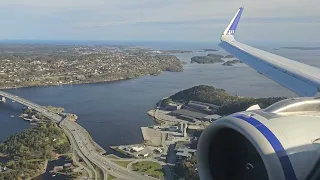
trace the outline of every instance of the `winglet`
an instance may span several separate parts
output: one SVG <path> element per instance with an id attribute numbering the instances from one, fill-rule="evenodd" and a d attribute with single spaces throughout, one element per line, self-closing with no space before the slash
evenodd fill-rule
<path id="1" fill-rule="evenodd" d="M 244 8 L 243 7 L 239 8 L 239 9 L 231 21 L 223 33 L 223 35 L 234 35 L 235 32 L 240 19 L 242 13 Z"/>

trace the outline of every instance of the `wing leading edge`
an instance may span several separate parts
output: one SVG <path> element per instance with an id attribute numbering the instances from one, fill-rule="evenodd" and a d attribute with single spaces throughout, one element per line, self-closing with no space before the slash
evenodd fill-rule
<path id="1" fill-rule="evenodd" d="M 218 45 L 238 58 L 261 74 L 262 74 L 294 92 L 300 96 L 316 96 L 320 95 L 320 69 L 312 66 L 308 65 L 283 57 L 246 45 L 236 41 L 234 38 L 234 34 L 238 23 L 244 8 L 240 8 L 226 29 L 223 33 L 221 39 L 221 43 Z"/>

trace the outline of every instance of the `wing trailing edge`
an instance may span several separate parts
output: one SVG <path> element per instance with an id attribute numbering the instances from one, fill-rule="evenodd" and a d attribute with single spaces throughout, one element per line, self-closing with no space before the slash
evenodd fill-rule
<path id="1" fill-rule="evenodd" d="M 221 39 L 221 43 L 218 45 L 231 54 L 238 58 L 261 74 L 262 74 L 294 92 L 300 96 L 320 96 L 320 70 L 319 68 L 308 65 L 283 57 L 246 45 L 236 41 L 234 35 L 242 13 L 244 8 L 240 8 L 227 27 L 223 33 Z"/>

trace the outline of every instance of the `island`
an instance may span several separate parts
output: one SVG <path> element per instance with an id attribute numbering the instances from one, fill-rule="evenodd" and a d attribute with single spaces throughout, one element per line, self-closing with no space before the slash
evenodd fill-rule
<path id="1" fill-rule="evenodd" d="M 201 53 L 202 52 L 214 52 L 219 50 L 216 49 L 202 49 Z"/>
<path id="2" fill-rule="evenodd" d="M 320 50 L 320 47 L 281 47 L 281 49 L 285 49 L 296 50 Z"/>
<path id="3" fill-rule="evenodd" d="M 216 54 L 211 54 L 211 53 L 206 56 L 195 56 L 191 58 L 191 63 L 206 64 L 218 63 L 225 62 L 222 59 L 224 56 Z"/>
<path id="4" fill-rule="evenodd" d="M 223 58 L 235 58 L 235 56 L 233 55 L 227 55 Z"/>
<path id="5" fill-rule="evenodd" d="M 58 127 L 55 123 L 47 122 L 49 123 L 45 123 L 39 124 L 31 129 L 27 129 L 21 132 L 11 136 L 4 140 L 0 145 L 0 158 L 5 160 L 1 162 L 0 169 L 1 167 L 0 179 L 30 179 L 44 173 L 46 170 L 48 161 L 54 160 L 59 158 L 64 157 L 67 161 L 61 170 L 66 175 L 72 178 L 78 178 L 82 173 L 73 171 L 78 165 L 73 164 L 71 159 L 72 155 L 71 151 L 70 144 L 67 137 L 64 133 L 62 129 Z"/>
<path id="6" fill-rule="evenodd" d="M 183 64 L 175 55 L 161 54 L 155 55 L 150 53 L 151 50 L 136 47 L 97 45 L 93 46 L 85 45 L 48 45 L 42 44 L 34 45 L 2 44 L 0 47 L 0 89 L 15 88 L 33 86 L 46 86 L 66 84 L 72 84 L 91 83 L 113 81 L 133 78 L 145 75 L 158 75 L 165 71 L 179 72 L 183 71 Z"/>
<path id="7" fill-rule="evenodd" d="M 233 66 L 235 64 L 240 63 L 244 63 L 242 61 L 238 60 L 229 60 L 231 61 L 227 61 L 222 64 L 224 66 Z"/>

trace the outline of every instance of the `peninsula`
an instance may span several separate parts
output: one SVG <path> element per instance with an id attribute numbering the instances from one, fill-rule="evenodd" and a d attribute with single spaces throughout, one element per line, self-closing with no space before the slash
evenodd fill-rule
<path id="1" fill-rule="evenodd" d="M 175 94 L 170 97 L 173 101 L 185 102 L 192 101 L 197 101 L 205 103 L 214 104 L 219 107 L 215 113 L 219 115 L 226 115 L 245 110 L 251 106 L 257 104 L 262 108 L 264 108 L 281 100 L 285 99 L 285 97 L 277 97 L 259 98 L 245 97 L 233 96 L 229 94 L 223 89 L 216 88 L 212 86 L 204 85 L 196 86 L 191 88 L 181 91 Z"/>
<path id="2" fill-rule="evenodd" d="M 157 55 L 149 55 L 151 50 L 139 48 L 123 46 L 108 46 L 104 45 L 88 46 L 80 45 L 76 46 L 58 45 L 0 45 L 0 89 L 34 86 L 43 86 L 65 84 L 71 84 L 90 83 L 112 81 L 133 78 L 145 75 L 157 75 L 164 71 L 168 71 L 179 72 L 183 71 L 183 64 L 176 56 L 163 54 Z"/>

